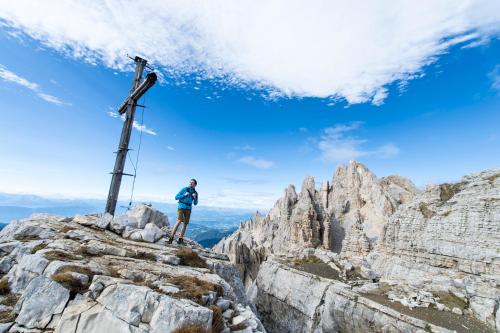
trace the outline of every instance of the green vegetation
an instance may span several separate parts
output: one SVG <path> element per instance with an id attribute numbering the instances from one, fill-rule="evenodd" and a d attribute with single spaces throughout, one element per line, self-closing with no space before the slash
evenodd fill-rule
<path id="1" fill-rule="evenodd" d="M 440 199 L 442 203 L 446 202 L 454 196 L 454 195 L 462 190 L 464 183 L 457 183 L 453 184 L 445 183 L 440 185 Z"/>
<path id="2" fill-rule="evenodd" d="M 176 256 L 180 258 L 180 265 L 201 268 L 208 268 L 208 266 L 205 260 L 199 256 L 196 252 L 189 248 L 181 248 L 176 252 Z"/>
<path id="3" fill-rule="evenodd" d="M 317 257 L 313 255 L 309 256 L 298 259 L 293 260 L 293 262 L 292 262 L 294 266 L 301 266 L 307 264 L 315 264 L 322 263 L 322 261 Z"/>
<path id="4" fill-rule="evenodd" d="M 424 217 L 428 219 L 431 218 L 436 215 L 436 212 L 430 209 L 426 203 L 422 202 L 419 205 L 419 209 Z"/>
<path id="5" fill-rule="evenodd" d="M 437 291 L 432 293 L 435 297 L 439 297 L 439 302 L 445 305 L 451 309 L 452 308 L 456 307 L 461 309 L 465 309 L 469 306 L 468 305 L 465 301 L 458 297 L 448 292 L 444 291 Z"/>
<path id="6" fill-rule="evenodd" d="M 496 179 L 500 178 L 500 173 L 493 175 L 489 177 L 487 177 L 487 180 L 491 183 L 493 183 Z"/>

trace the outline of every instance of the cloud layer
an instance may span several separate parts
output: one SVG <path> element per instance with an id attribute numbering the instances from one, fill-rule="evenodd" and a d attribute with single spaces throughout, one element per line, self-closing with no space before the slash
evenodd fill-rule
<path id="1" fill-rule="evenodd" d="M 358 138 L 351 133 L 362 126 L 363 122 L 350 122 L 352 123 L 338 125 L 324 129 L 319 141 L 318 142 L 318 147 L 321 152 L 321 158 L 326 161 L 335 162 L 352 160 L 368 156 L 373 156 L 386 158 L 399 154 L 399 149 L 393 144 L 389 143 L 371 150 L 363 148 L 363 145 L 367 143 L 367 140 Z"/>
<path id="2" fill-rule="evenodd" d="M 396 81 L 405 82 L 420 75 L 424 68 L 454 45 L 475 46 L 499 35 L 500 23 L 500 0 L 346 1 L 294 1 L 286 0 L 264 1 L 244 1 L 215 0 L 203 2 L 191 0 L 166 1 L 160 0 L 134 1 L 106 0 L 87 2 L 70 0 L 36 1 L 3 1 L 0 15 L 4 26 L 15 34 L 22 32 L 67 55 L 122 70 L 130 69 L 126 54 L 144 56 L 160 68 L 167 79 L 183 80 L 185 75 L 216 80 L 225 84 L 246 88 L 265 88 L 270 96 L 327 97 L 337 100 L 344 99 L 351 103 L 371 102 L 380 105 L 388 95 L 387 85 Z"/>
<path id="3" fill-rule="evenodd" d="M 0 65 L 0 78 L 7 82 L 10 82 L 19 85 L 32 91 L 39 97 L 47 102 L 58 105 L 65 105 L 63 104 L 70 105 L 64 102 L 58 98 L 54 96 L 44 93 L 39 85 L 28 80 L 11 71 L 4 67 L 5 66 Z"/>

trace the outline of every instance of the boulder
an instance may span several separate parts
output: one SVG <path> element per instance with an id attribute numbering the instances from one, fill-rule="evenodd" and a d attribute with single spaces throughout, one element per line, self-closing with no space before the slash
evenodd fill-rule
<path id="1" fill-rule="evenodd" d="M 68 290 L 63 287 L 56 282 L 44 276 L 40 276 L 33 279 L 24 291 L 16 306 L 16 311 L 18 315 L 16 319 L 16 323 L 24 327 L 31 329 L 35 328 L 44 329 L 50 322 L 53 316 L 58 314 L 62 314 L 70 295 Z"/>

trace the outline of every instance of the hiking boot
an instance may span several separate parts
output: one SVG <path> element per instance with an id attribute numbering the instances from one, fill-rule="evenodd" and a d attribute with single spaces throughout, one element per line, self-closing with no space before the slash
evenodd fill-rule
<path id="1" fill-rule="evenodd" d="M 184 244 L 183 238 L 179 238 L 177 242 L 179 244 Z"/>
<path id="2" fill-rule="evenodd" d="M 173 237 L 169 237 L 168 242 L 167 240 L 168 244 L 172 244 L 172 243 L 174 239 Z"/>

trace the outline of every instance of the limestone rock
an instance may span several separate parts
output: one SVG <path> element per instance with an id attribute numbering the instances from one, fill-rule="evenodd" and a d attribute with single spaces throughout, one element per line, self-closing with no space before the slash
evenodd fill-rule
<path id="1" fill-rule="evenodd" d="M 246 287 L 251 286 L 257 275 L 260 264 L 268 255 L 295 256 L 305 248 L 320 248 L 341 253 L 345 256 L 363 256 L 372 251 L 380 237 L 388 217 L 394 213 L 399 205 L 407 202 L 419 192 L 410 181 L 398 176 L 392 176 L 379 179 L 362 164 L 353 161 L 347 166 L 338 166 L 332 181 L 323 183 L 318 192 L 313 177 L 308 177 L 304 180 L 300 193 L 296 193 L 294 186 L 290 185 L 265 218 L 257 213 L 254 218 L 241 225 L 234 234 L 220 241 L 214 248 L 216 252 L 227 254 L 230 259 L 239 269 Z"/>
<path id="2" fill-rule="evenodd" d="M 16 306 L 19 314 L 16 319 L 16 323 L 30 329 L 35 328 L 43 329 L 48 325 L 51 320 L 53 315 L 61 314 L 63 311 L 69 298 L 69 291 L 49 278 L 43 276 L 39 276 L 31 281 L 22 295 Z"/>

